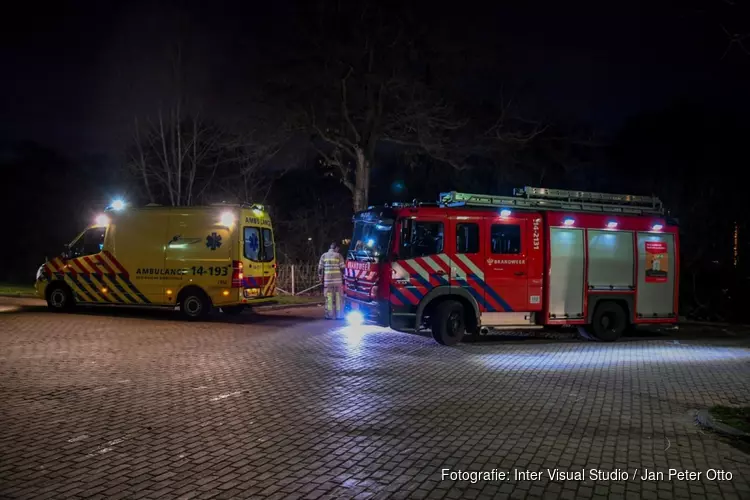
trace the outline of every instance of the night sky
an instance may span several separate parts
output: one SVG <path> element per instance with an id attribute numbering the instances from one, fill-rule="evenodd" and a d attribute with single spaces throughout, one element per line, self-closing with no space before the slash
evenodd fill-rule
<path id="1" fill-rule="evenodd" d="M 285 47 L 305 20 L 302 2 L 281 1 L 271 6 L 267 2 L 182 4 L 180 8 L 165 3 L 131 2 L 123 3 L 65 2 L 43 8 L 26 3 L 15 16 L 4 16 L 2 52 L 3 67 L 0 141 L 32 140 L 50 146 L 73 158 L 99 154 L 116 162 L 131 136 L 134 115 L 150 113 L 164 95 L 163 79 L 167 46 L 181 28 L 189 37 L 191 95 L 200 100 L 203 111 L 219 120 L 232 120 L 246 112 L 247 96 L 269 66 L 284 57 Z M 740 113 L 747 112 L 750 57 L 737 44 L 724 56 L 729 40 L 721 26 L 732 32 L 750 32 L 747 5 L 717 1 L 673 6 L 620 1 L 577 3 L 535 1 L 511 7 L 475 8 L 464 2 L 445 8 L 415 3 L 410 7 L 424 22 L 426 31 L 442 39 L 447 51 L 454 40 L 483 54 L 481 63 L 471 62 L 455 76 L 457 85 L 469 92 L 497 93 L 499 82 L 516 97 L 525 112 L 536 117 L 588 127 L 598 134 L 614 134 L 630 116 L 684 99 Z M 492 83 L 472 81 L 471 74 L 493 74 Z"/>

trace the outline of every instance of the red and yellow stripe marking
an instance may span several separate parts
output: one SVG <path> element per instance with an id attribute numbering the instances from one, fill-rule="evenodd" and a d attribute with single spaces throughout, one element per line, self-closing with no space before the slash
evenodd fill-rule
<path id="1" fill-rule="evenodd" d="M 65 282 L 75 294 L 77 300 L 81 302 L 98 303 L 144 304 L 151 303 L 129 279 L 129 274 L 110 252 L 105 251 L 99 254 L 76 258 L 65 261 L 59 257 L 54 258 L 43 267 L 43 274 L 48 281 L 61 280 Z"/>

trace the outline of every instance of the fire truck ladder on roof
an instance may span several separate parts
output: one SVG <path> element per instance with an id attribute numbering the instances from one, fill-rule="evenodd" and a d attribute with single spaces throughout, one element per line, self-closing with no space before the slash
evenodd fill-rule
<path id="1" fill-rule="evenodd" d="M 633 215 L 664 215 L 664 208 L 662 202 L 657 197 L 565 190 L 527 187 L 514 190 L 514 196 L 483 195 L 457 192 L 456 191 L 441 193 L 438 201 L 439 205 L 448 207 L 469 206 L 478 207 L 511 208 L 537 210 L 553 210 L 583 212 L 610 213 L 619 213 Z"/>

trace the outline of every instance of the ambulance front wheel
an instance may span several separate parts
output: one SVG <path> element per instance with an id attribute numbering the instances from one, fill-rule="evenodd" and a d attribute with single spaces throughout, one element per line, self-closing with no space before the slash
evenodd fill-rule
<path id="1" fill-rule="evenodd" d="M 49 309 L 56 311 L 63 311 L 71 309 L 76 304 L 72 293 L 69 287 L 61 282 L 56 284 L 52 284 L 47 292 L 47 302 Z"/>
<path id="2" fill-rule="evenodd" d="M 210 300 L 202 290 L 196 288 L 194 289 L 190 289 L 185 291 L 180 300 L 180 310 L 183 316 L 189 320 L 200 320 L 206 318 L 210 312 L 211 308 Z"/>
<path id="3" fill-rule="evenodd" d="M 451 346 L 461 342 L 466 331 L 466 319 L 464 306 L 459 302 L 452 300 L 446 300 L 437 306 L 432 318 L 432 336 L 438 344 Z"/>

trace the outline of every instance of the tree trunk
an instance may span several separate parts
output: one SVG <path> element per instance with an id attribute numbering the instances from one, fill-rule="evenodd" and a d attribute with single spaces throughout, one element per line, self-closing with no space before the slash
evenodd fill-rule
<path id="1" fill-rule="evenodd" d="M 355 178 L 353 194 L 353 207 L 355 212 L 361 211 L 367 209 L 368 205 L 370 176 L 371 163 L 362 150 L 358 149 L 355 160 Z"/>

